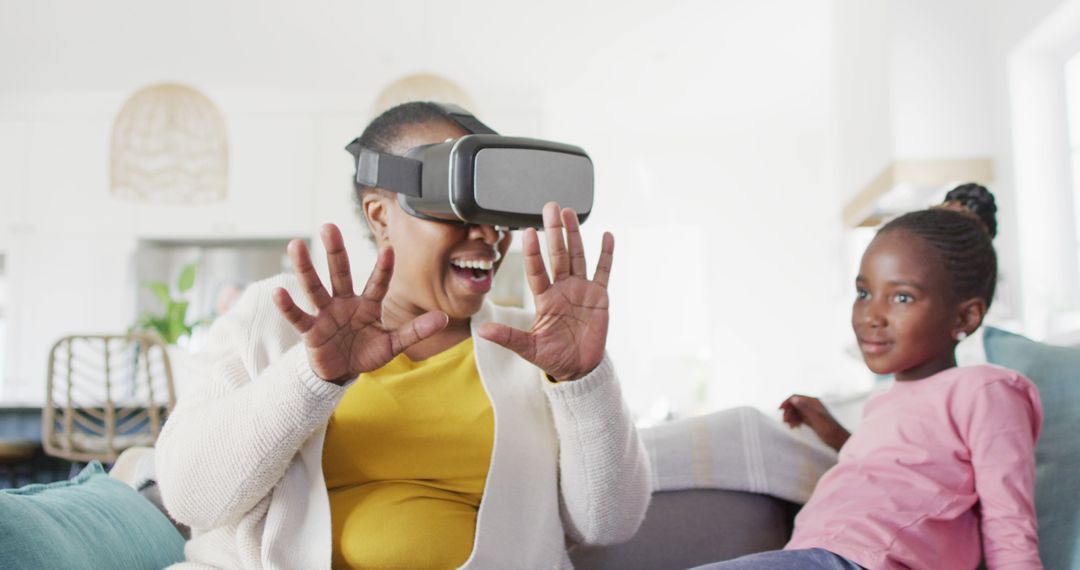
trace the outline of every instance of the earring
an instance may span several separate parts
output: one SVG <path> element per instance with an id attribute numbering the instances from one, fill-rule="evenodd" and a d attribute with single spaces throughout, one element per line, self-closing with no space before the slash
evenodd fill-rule
<path id="1" fill-rule="evenodd" d="M 964 331 L 958 331 L 955 335 L 955 339 L 959 342 L 965 340 L 968 336 L 968 334 Z"/>

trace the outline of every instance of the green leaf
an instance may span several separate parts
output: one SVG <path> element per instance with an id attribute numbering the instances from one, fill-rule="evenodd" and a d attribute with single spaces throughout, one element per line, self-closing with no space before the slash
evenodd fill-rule
<path id="1" fill-rule="evenodd" d="M 151 330 L 157 333 L 163 341 L 169 344 L 175 344 L 178 339 L 186 335 L 190 336 L 196 323 L 190 324 L 186 323 L 189 302 L 182 299 L 187 291 L 192 289 L 196 277 L 197 267 L 197 261 L 183 266 L 177 281 L 178 298 L 174 299 L 167 284 L 159 282 L 144 283 L 144 286 L 151 290 L 163 306 L 164 312 L 157 315 L 145 315 L 140 318 L 135 326 L 144 330 Z"/>
<path id="2" fill-rule="evenodd" d="M 144 318 L 145 328 L 146 328 L 155 332 L 164 340 L 167 342 L 168 330 L 168 325 L 166 320 L 162 318 L 150 317 Z"/>
<path id="3" fill-rule="evenodd" d="M 188 305 L 187 301 L 172 304 L 167 319 L 168 340 L 170 344 L 173 343 L 182 336 L 190 333 L 184 321 L 185 321 Z"/>
<path id="4" fill-rule="evenodd" d="M 170 293 L 168 287 L 165 283 L 157 282 L 150 282 L 143 285 L 151 290 L 159 300 L 165 307 L 167 310 L 171 302 Z"/>
<path id="5" fill-rule="evenodd" d="M 181 272 L 178 281 L 178 288 L 181 293 L 185 292 L 191 289 L 194 283 L 195 277 L 196 276 L 197 262 L 192 262 L 184 267 Z"/>

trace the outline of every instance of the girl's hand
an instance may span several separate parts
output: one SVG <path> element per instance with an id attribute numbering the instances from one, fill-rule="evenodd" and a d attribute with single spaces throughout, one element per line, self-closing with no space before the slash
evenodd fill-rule
<path id="1" fill-rule="evenodd" d="M 835 420 L 820 401 L 816 398 L 796 394 L 785 400 L 779 407 L 783 412 L 783 421 L 792 428 L 805 424 L 813 430 L 823 442 L 838 451 L 850 436 L 850 433 Z"/>
<path id="2" fill-rule="evenodd" d="M 300 240 L 290 241 L 287 250 L 295 272 L 315 310 L 315 314 L 309 314 L 300 308 L 284 288 L 275 289 L 273 298 L 278 308 L 301 336 L 307 350 L 308 361 L 315 374 L 325 381 L 341 384 L 365 372 L 380 368 L 410 346 L 442 330 L 448 322 L 448 316 L 440 312 L 428 312 L 393 330 L 385 329 L 381 322 L 381 302 L 387 291 L 393 269 L 393 251 L 389 248 L 380 251 L 376 265 L 361 295 L 355 295 L 348 256 L 340 230 L 333 224 L 324 224 L 319 232 L 327 254 L 333 294 L 328 293 L 314 269 L 305 243 Z"/>
<path id="3" fill-rule="evenodd" d="M 540 250 L 537 232 L 529 227 L 523 237 L 524 263 L 529 286 L 534 295 L 536 314 L 531 330 L 527 332 L 496 323 L 486 323 L 479 328 L 480 336 L 514 351 L 558 381 L 576 380 L 591 372 L 603 359 L 608 323 L 608 302 L 607 285 L 613 256 L 614 238 L 609 232 L 603 235 L 600 257 L 592 280 L 588 279 L 585 256 L 576 213 L 571 209 L 560 209 L 558 204 L 552 202 L 545 205 L 543 212 L 544 228 L 549 250 L 549 258 L 554 279 L 550 281 Z"/>

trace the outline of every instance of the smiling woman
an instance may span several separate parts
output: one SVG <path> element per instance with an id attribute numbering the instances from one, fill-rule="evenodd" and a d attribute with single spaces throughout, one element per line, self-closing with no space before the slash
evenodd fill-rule
<path id="1" fill-rule="evenodd" d="M 287 248 L 295 272 L 252 285 L 233 309 L 216 320 L 200 362 L 203 380 L 177 407 L 159 440 L 157 462 L 163 499 L 171 515 L 195 529 L 186 553 L 192 564 L 226 567 L 568 568 L 567 543 L 610 543 L 630 538 L 642 521 L 651 490 L 648 464 L 605 350 L 608 319 L 607 285 L 614 252 L 614 237 L 605 233 L 593 278 L 589 279 L 576 212 L 551 202 L 541 212 L 549 260 L 542 259 L 537 230 L 525 230 L 521 252 L 536 314 L 495 306 L 485 299 L 510 243 L 509 233 L 493 226 L 423 219 L 403 210 L 395 195 L 381 187 L 357 187 L 360 210 L 380 251 L 373 273 L 359 295 L 354 288 L 346 245 L 338 228 L 328 223 L 320 231 L 330 273 L 329 285 L 318 278 L 305 242 L 293 240 Z M 390 156 L 466 134 L 435 104 L 409 103 L 384 112 L 360 137 L 360 143 Z"/>

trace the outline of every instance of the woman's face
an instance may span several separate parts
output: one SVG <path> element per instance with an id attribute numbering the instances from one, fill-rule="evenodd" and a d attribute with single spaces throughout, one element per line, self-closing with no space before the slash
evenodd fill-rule
<path id="1" fill-rule="evenodd" d="M 418 314 L 427 311 L 443 311 L 452 319 L 467 319 L 479 310 L 511 240 L 508 232 L 495 230 L 493 226 L 477 226 L 429 221 L 413 217 L 400 208 L 396 196 L 388 192 L 375 192 L 365 197 L 363 208 L 379 247 L 392 246 L 395 255 L 394 270 L 386 301 L 395 308 Z M 468 134 L 450 123 L 425 123 L 406 126 L 391 152 L 398 154 L 420 145 L 437 143 Z"/>

